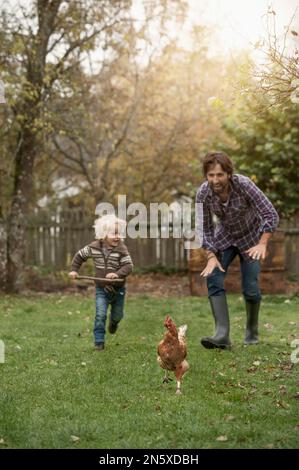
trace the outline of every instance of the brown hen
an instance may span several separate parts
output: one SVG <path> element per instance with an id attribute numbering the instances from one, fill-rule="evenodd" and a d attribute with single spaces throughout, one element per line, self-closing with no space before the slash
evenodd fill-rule
<path id="1" fill-rule="evenodd" d="M 171 380 L 168 376 L 168 371 L 173 371 L 175 375 L 177 383 L 176 394 L 181 394 L 181 381 L 184 374 L 189 368 L 188 362 L 186 361 L 187 351 L 185 339 L 185 334 L 187 329 L 187 325 L 180 326 L 178 331 L 175 324 L 168 314 L 163 325 L 167 328 L 167 332 L 164 335 L 164 339 L 158 344 L 158 355 L 157 360 L 159 364 L 165 371 L 165 375 L 162 383 L 167 383 Z"/>

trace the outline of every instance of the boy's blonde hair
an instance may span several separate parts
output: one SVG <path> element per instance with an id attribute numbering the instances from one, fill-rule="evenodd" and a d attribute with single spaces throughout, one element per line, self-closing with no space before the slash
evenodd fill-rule
<path id="1" fill-rule="evenodd" d="M 96 220 L 94 225 L 95 231 L 95 238 L 100 240 L 105 238 L 108 234 L 115 233 L 117 228 L 120 234 L 121 238 L 125 238 L 126 231 L 126 227 L 127 223 L 123 220 L 118 218 L 113 214 L 107 214 L 107 215 L 100 217 Z"/>

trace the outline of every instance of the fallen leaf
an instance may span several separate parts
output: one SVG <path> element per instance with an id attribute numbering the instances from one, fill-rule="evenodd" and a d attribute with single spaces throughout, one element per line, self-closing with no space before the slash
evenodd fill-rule
<path id="1" fill-rule="evenodd" d="M 299 392 L 297 392 L 291 396 L 293 397 L 291 398 L 299 399 Z"/>
<path id="2" fill-rule="evenodd" d="M 67 315 L 72 315 L 72 312 L 70 311 L 66 312 L 69 314 Z"/>
<path id="3" fill-rule="evenodd" d="M 262 363 L 259 361 L 254 361 L 253 364 L 254 366 L 258 366 Z"/>
<path id="4" fill-rule="evenodd" d="M 293 369 L 294 365 L 293 363 L 283 363 L 280 365 L 280 369 L 287 372 L 291 371 Z"/>
<path id="5" fill-rule="evenodd" d="M 280 385 L 279 387 L 279 391 L 281 395 L 287 394 L 286 393 L 286 386 L 284 385 Z"/>
<path id="6" fill-rule="evenodd" d="M 86 366 L 87 365 L 86 362 L 81 362 L 81 364 L 82 366 Z"/>
<path id="7" fill-rule="evenodd" d="M 295 324 L 297 323 L 292 321 L 288 323 L 289 325 L 293 326 L 297 325 Z"/>
<path id="8" fill-rule="evenodd" d="M 277 400 L 276 406 L 284 409 L 288 409 L 289 407 L 289 405 L 285 402 L 281 400 L 279 400 L 278 402 Z"/>
<path id="9" fill-rule="evenodd" d="M 269 449 L 273 449 L 274 448 L 274 444 L 270 443 L 271 444 L 267 444 L 265 447 Z"/>
<path id="10" fill-rule="evenodd" d="M 18 352 L 22 350 L 22 349 L 18 344 L 15 348 L 16 351 Z"/>
<path id="11" fill-rule="evenodd" d="M 80 439 L 78 436 L 72 435 L 70 437 L 73 443 L 74 442 L 78 442 Z"/>
<path id="12" fill-rule="evenodd" d="M 0 444 L 5 444 L 5 442 L 3 438 L 0 439 Z"/>
<path id="13" fill-rule="evenodd" d="M 239 383 L 238 384 L 237 386 L 242 389 L 245 389 L 246 388 L 243 384 Z"/>
<path id="14" fill-rule="evenodd" d="M 222 435 L 218 437 L 217 436 L 216 440 L 222 442 L 226 442 L 228 439 L 226 435 Z"/>
<path id="15" fill-rule="evenodd" d="M 264 326 L 266 329 L 273 329 L 273 325 L 269 323 L 265 323 Z"/>
<path id="16" fill-rule="evenodd" d="M 49 362 L 50 365 L 57 366 L 58 364 L 55 360 L 51 359 Z"/>
<path id="17" fill-rule="evenodd" d="M 285 303 L 289 303 L 287 304 L 291 303 L 290 299 L 287 299 L 283 302 Z"/>
<path id="18" fill-rule="evenodd" d="M 229 415 L 225 416 L 224 420 L 225 418 L 225 422 L 226 420 L 228 422 L 233 420 L 236 418 L 232 415 Z"/>
<path id="19" fill-rule="evenodd" d="M 66 334 L 62 336 L 64 337 L 62 338 L 67 338 L 69 336 Z"/>
<path id="20" fill-rule="evenodd" d="M 227 387 L 235 387 L 234 383 L 230 382 L 226 382 L 224 385 Z"/>

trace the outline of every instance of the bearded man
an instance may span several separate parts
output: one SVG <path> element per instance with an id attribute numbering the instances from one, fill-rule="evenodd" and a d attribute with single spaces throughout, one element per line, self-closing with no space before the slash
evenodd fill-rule
<path id="1" fill-rule="evenodd" d="M 215 323 L 215 336 L 202 338 L 201 342 L 204 347 L 210 349 L 215 348 L 230 349 L 231 343 L 229 336 L 230 327 L 228 307 L 224 285 L 224 281 L 227 269 L 237 255 L 240 260 L 243 296 L 245 300 L 247 319 L 244 344 L 251 345 L 258 343 L 258 321 L 261 298 L 261 294 L 259 286 L 260 260 L 265 259 L 268 241 L 278 224 L 279 218 L 274 206 L 261 190 L 256 186 L 250 178 L 239 174 L 234 174 L 233 164 L 230 158 L 223 152 L 213 152 L 207 154 L 203 161 L 203 171 L 206 181 L 199 187 L 196 197 L 196 203 L 202 204 L 202 217 L 203 221 L 202 234 L 202 246 L 206 251 L 207 263 L 201 275 L 207 279 L 208 294 Z"/>

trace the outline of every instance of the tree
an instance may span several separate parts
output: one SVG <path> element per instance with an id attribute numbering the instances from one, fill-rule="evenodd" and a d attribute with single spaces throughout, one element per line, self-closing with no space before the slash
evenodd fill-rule
<path id="1" fill-rule="evenodd" d="M 282 216 L 289 217 L 298 210 L 299 203 L 297 178 L 296 174 L 299 161 L 298 147 L 299 141 L 299 103 L 298 97 L 299 85 L 298 62 L 299 64 L 298 34 L 291 26 L 294 16 L 285 30 L 282 40 L 278 37 L 276 30 L 276 12 L 270 7 L 267 16 L 267 29 L 265 39 L 254 46 L 263 54 L 264 60 L 263 64 L 258 65 L 248 56 L 239 61 L 239 65 L 236 71 L 234 81 L 236 89 L 233 94 L 233 107 L 224 106 L 224 113 L 223 128 L 231 142 L 220 142 L 220 146 L 231 155 L 236 163 L 237 170 L 248 175 L 271 199 Z M 293 37 L 293 48 L 289 43 Z"/>
<path id="2" fill-rule="evenodd" d="M 147 63 L 136 61 L 135 42 L 125 49 L 126 53 L 118 57 L 98 74 L 86 75 L 80 70 L 72 73 L 72 92 L 69 97 L 58 97 L 53 103 L 54 113 L 60 117 L 53 132 L 54 147 L 48 153 L 61 169 L 65 167 L 67 182 L 79 188 L 86 201 L 90 201 L 90 209 L 94 210 L 95 205 L 103 200 L 113 202 L 117 193 L 127 194 L 127 201 L 141 201 L 145 203 L 155 200 L 171 201 L 181 194 L 190 194 L 190 187 L 199 183 L 198 154 L 214 134 L 219 134 L 219 121 L 213 118 L 214 111 L 208 105 L 208 97 L 214 94 L 223 77 L 223 65 L 207 58 L 205 27 L 200 27 L 194 34 L 194 47 L 191 52 L 177 47 L 171 41 L 166 43 L 154 57 L 150 55 Z"/>
<path id="3" fill-rule="evenodd" d="M 248 176 L 267 194 L 282 216 L 288 217 L 298 211 L 299 203 L 297 170 L 299 163 L 299 107 L 289 100 L 285 101 L 284 109 L 270 106 L 266 96 L 262 97 L 258 95 L 254 98 L 245 95 L 239 99 L 238 107 L 233 114 L 227 116 L 224 122 L 224 128 L 232 143 L 223 147 L 236 163 L 237 170 Z"/>
<path id="4" fill-rule="evenodd" d="M 190 195 L 200 182 L 201 178 L 199 155 L 205 152 L 211 139 L 220 133 L 220 119 L 214 119 L 213 112 L 208 103 L 208 98 L 214 95 L 221 82 L 224 69 L 223 64 L 209 58 L 207 53 L 208 45 L 205 26 L 194 29 L 193 42 L 188 51 L 174 44 L 169 44 L 151 66 L 140 73 L 139 84 L 139 102 L 126 142 L 122 158 L 119 162 L 118 167 L 126 177 L 122 185 L 128 197 L 146 203 L 161 200 L 171 202 L 182 195 Z M 134 165 L 126 165 L 128 159 L 134 161 Z"/>
<path id="5" fill-rule="evenodd" d="M 129 45 L 136 41 L 135 34 L 141 41 L 145 31 L 140 25 L 135 27 L 135 23 L 132 17 L 132 0 L 74 0 L 70 2 L 63 0 L 33 0 L 25 4 L 19 4 L 17 10 L 8 4 L 2 7 L 0 19 L 0 64 L 2 71 L 2 78 L 6 85 L 7 97 L 7 107 L 3 110 L 2 145 L 3 163 L 0 168 L 1 189 L 0 226 L 1 239 L 0 252 L 0 287 L 10 291 L 18 291 L 21 286 L 26 225 L 28 214 L 35 201 L 35 194 L 42 189 L 37 183 L 35 176 L 50 167 L 52 172 L 57 170 L 57 165 L 65 164 L 70 146 L 75 146 L 79 156 L 79 166 L 75 161 L 71 163 L 81 169 L 87 179 L 90 175 L 86 169 L 95 165 L 95 149 L 88 148 L 88 126 L 85 126 L 85 133 L 75 132 L 66 144 L 66 139 L 60 131 L 65 131 L 65 126 L 58 127 L 62 117 L 57 115 L 67 103 L 76 103 L 72 93 L 80 88 L 80 82 L 76 78 L 85 78 L 84 70 L 92 60 L 91 53 L 97 49 L 99 66 L 104 76 L 108 67 L 127 54 Z M 153 0 L 146 3 L 144 14 L 146 25 L 148 16 L 163 27 L 176 9 L 182 13 L 185 4 L 184 0 Z M 47 162 L 48 141 L 55 134 L 53 141 L 61 160 Z M 92 178 L 88 181 L 93 185 L 98 182 Z M 121 133 L 116 133 L 116 139 L 121 140 Z M 124 133 L 125 129 L 120 125 L 119 130 Z M 69 117 L 64 107 L 64 117 Z M 77 118 L 76 125 L 80 125 Z"/>
<path id="6" fill-rule="evenodd" d="M 94 75 L 89 75 L 80 70 L 76 70 L 76 76 L 72 75 L 72 96 L 62 98 L 58 96 L 52 103 L 53 113 L 60 117 L 55 122 L 48 150 L 51 159 L 56 163 L 60 173 L 65 175 L 67 183 L 80 188 L 82 196 L 91 200 L 94 209 L 99 202 L 110 200 L 119 181 L 111 181 L 111 167 L 120 156 L 123 148 L 126 143 L 127 134 L 137 105 L 137 87 L 138 79 L 127 57 L 120 56 L 104 70 Z"/>
<path id="7" fill-rule="evenodd" d="M 272 7 L 268 7 L 268 11 L 266 15 L 266 25 L 265 38 L 259 41 L 255 44 L 255 48 L 259 53 L 262 58 L 262 63 L 258 64 L 252 62 L 251 67 L 251 74 L 254 79 L 250 86 L 245 86 L 245 92 L 254 95 L 259 94 L 262 96 L 267 96 L 267 102 L 270 107 L 284 107 L 285 102 L 290 100 L 294 104 L 299 104 L 299 35 L 297 30 L 292 26 L 297 13 L 297 9 L 294 13 L 287 26 L 285 28 L 284 33 L 281 37 L 277 32 L 276 12 Z"/>
<path id="8" fill-rule="evenodd" d="M 12 108 L 9 120 L 5 122 L 7 134 L 10 134 L 9 143 L 10 149 L 5 149 L 5 155 L 11 149 L 14 138 L 16 143 L 10 155 L 10 170 L 12 178 L 11 187 L 11 204 L 6 214 L 2 213 L 7 209 L 2 207 L 1 222 L 1 232 L 6 233 L 7 249 L 0 251 L 2 257 L 1 264 L 3 271 L 1 275 L 1 282 L 8 291 L 18 291 L 20 287 L 23 262 L 26 221 L 33 194 L 34 170 L 42 143 L 42 136 L 50 124 L 46 116 L 46 105 L 55 89 L 59 88 L 62 78 L 79 64 L 95 46 L 97 42 L 103 47 L 113 50 L 115 45 L 128 30 L 130 23 L 129 11 L 132 3 L 128 0 L 78 1 L 67 2 L 62 0 L 37 0 L 26 7 L 21 5 L 15 14 L 8 13 L 4 8 L 1 12 L 1 36 L 0 63 L 3 70 L 3 81 L 8 84 L 8 102 Z"/>

